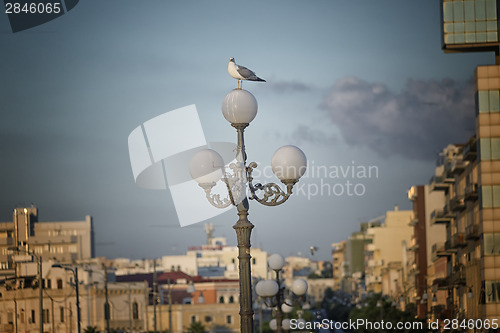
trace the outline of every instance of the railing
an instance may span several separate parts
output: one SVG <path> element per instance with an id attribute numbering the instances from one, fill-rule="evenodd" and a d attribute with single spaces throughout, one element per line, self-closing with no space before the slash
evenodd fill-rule
<path id="1" fill-rule="evenodd" d="M 450 210 L 453 211 L 460 211 L 465 209 L 465 201 L 463 196 L 454 196 L 450 201 Z"/>
<path id="2" fill-rule="evenodd" d="M 432 224 L 443 224 L 450 223 L 453 217 L 452 216 L 446 209 L 442 209 L 440 210 L 435 210 L 431 213 L 430 218 L 431 225 Z"/>
<path id="3" fill-rule="evenodd" d="M 470 184 L 467 184 L 464 191 L 465 194 L 464 199 L 468 201 L 474 201 L 478 199 L 478 184 L 472 183 L 468 183 Z"/>
<path id="4" fill-rule="evenodd" d="M 452 245 L 451 243 L 452 248 L 463 247 L 465 247 L 467 244 L 464 233 L 457 233 L 455 234 L 454 234 L 451 240 L 452 240 Z"/>
<path id="5" fill-rule="evenodd" d="M 430 185 L 430 189 L 433 191 L 447 191 L 449 188 L 450 184 L 454 182 L 454 179 L 450 178 L 446 178 L 441 176 L 434 176 L 429 180 Z"/>
<path id="6" fill-rule="evenodd" d="M 479 225 L 477 224 L 473 224 L 466 226 L 466 239 L 469 240 L 479 239 L 480 237 Z"/>
<path id="7" fill-rule="evenodd" d="M 453 284 L 458 285 L 462 285 L 466 284 L 466 276 L 465 267 L 462 265 L 453 266 L 452 277 Z"/>

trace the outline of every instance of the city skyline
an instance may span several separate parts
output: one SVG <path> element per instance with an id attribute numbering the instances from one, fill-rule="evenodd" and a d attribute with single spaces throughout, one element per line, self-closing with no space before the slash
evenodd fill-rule
<path id="1" fill-rule="evenodd" d="M 376 166 L 377 173 L 367 177 L 347 176 L 306 177 L 297 184 L 296 194 L 284 205 L 270 209 L 251 204 L 249 220 L 255 225 L 251 245 L 287 256 L 300 252 L 306 256 L 310 246 L 320 247 L 316 259 L 330 259 L 330 244 L 347 238 L 360 224 L 395 208 L 412 209 L 405 192 L 414 184 L 427 184 L 439 151 L 450 143 L 465 143 L 474 130 L 473 71 L 477 65 L 494 64 L 493 53 L 443 54 L 440 41 L 439 2 L 378 1 L 359 4 L 323 0 L 312 5 L 303 1 L 242 4 L 150 1 L 141 6 L 135 1 L 111 1 L 101 2 L 81 2 L 67 14 L 42 26 L 14 34 L 9 29 L 7 15 L 0 15 L 2 58 L 1 122 L 2 182 L 0 221 L 10 221 L 13 208 L 32 203 L 39 208 L 40 221 L 76 220 L 91 214 L 95 222 L 97 256 L 143 258 L 182 253 L 190 246 L 204 242 L 202 225 L 180 228 L 169 192 L 140 189 L 133 181 L 126 140 L 132 130 L 147 120 L 177 108 L 195 103 L 208 141 L 236 142 L 236 134 L 219 112 L 223 98 L 237 83 L 227 72 L 229 57 L 254 70 L 266 83 L 243 82 L 243 87 L 254 94 L 259 104 L 259 114 L 246 131 L 248 158 L 263 167 L 269 166 L 273 152 L 283 144 L 296 144 L 306 153 L 310 167 L 369 169 Z M 232 225 L 237 221 L 234 209 L 206 222 L 215 223 L 217 236 L 226 236 L 230 245 L 237 244 Z M 347 181 L 362 185 L 363 195 L 347 195 Z M 345 192 L 333 192 L 336 185 Z"/>

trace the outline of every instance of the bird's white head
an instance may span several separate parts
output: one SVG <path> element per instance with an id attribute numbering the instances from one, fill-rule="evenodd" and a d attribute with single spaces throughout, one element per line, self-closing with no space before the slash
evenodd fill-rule
<path id="1" fill-rule="evenodd" d="M 234 63 L 234 59 L 232 56 L 229 60 L 229 61 Z"/>

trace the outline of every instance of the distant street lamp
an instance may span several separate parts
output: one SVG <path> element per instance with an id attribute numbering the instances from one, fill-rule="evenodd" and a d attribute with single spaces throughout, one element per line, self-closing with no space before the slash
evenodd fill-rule
<path id="1" fill-rule="evenodd" d="M 20 253 L 25 253 L 34 257 L 37 259 L 39 286 L 39 316 L 40 326 L 39 324 L 40 333 L 43 333 L 43 283 L 42 264 L 42 260 L 41 256 L 36 255 L 33 251 L 24 250 L 17 247 L 9 247 L 8 250 Z M 25 212 L 26 214 L 26 210 L 25 208 Z"/>
<path id="2" fill-rule="evenodd" d="M 76 296 L 77 317 L 77 324 L 78 330 L 76 332 L 81 333 L 81 315 L 79 297 L 79 288 L 78 271 L 78 267 L 75 266 L 74 268 L 57 264 L 53 264 L 52 267 L 55 268 L 61 268 L 67 271 L 73 272 L 75 288 Z"/>
<path id="3" fill-rule="evenodd" d="M 215 150 L 205 149 L 195 154 L 190 163 L 190 171 L 191 175 L 205 191 L 207 200 L 215 207 L 224 208 L 230 205 L 237 207 L 238 220 L 233 227 L 237 233 L 239 268 L 241 332 L 246 333 L 251 333 L 253 329 L 253 319 L 250 253 L 250 240 L 251 232 L 254 226 L 247 218 L 249 207 L 246 184 L 248 180 L 249 198 L 267 206 L 275 206 L 283 203 L 291 196 L 293 186 L 305 173 L 307 161 L 304 153 L 298 148 L 294 146 L 283 146 L 276 151 L 272 159 L 272 169 L 274 173 L 286 187 L 286 193 L 276 184 L 253 184 L 252 172 L 257 167 L 257 163 L 251 162 L 247 167 L 246 163 L 247 157 L 244 142 L 244 130 L 256 116 L 258 107 L 255 97 L 249 92 L 240 88 L 230 91 L 223 100 L 222 113 L 225 118 L 237 132 L 236 163 L 231 164 L 232 176 L 226 173 L 222 157 Z M 227 185 L 229 198 L 221 199 L 219 195 L 211 193 L 212 189 L 220 179 Z M 257 196 L 262 192 L 262 197 Z"/>
<path id="4" fill-rule="evenodd" d="M 277 333 L 281 333 L 282 329 L 289 330 L 290 323 L 288 319 L 283 319 L 283 313 L 289 313 L 293 310 L 293 306 L 300 304 L 307 291 L 308 287 L 307 282 L 301 278 L 292 282 L 292 294 L 286 299 L 284 294 L 285 288 L 282 283 L 280 276 L 281 271 L 284 266 L 285 262 L 284 258 L 278 254 L 274 254 L 269 257 L 268 262 L 269 267 L 276 272 L 276 276 L 275 280 L 262 280 L 257 283 L 255 287 L 256 293 L 263 299 L 265 304 L 270 307 L 276 307 L 276 321 L 269 325 L 276 326 Z"/>

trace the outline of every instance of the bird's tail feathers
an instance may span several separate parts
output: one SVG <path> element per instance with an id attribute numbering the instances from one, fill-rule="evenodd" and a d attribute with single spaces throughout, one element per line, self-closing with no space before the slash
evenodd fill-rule
<path id="1" fill-rule="evenodd" d="M 246 80 L 252 81 L 256 81 L 265 82 L 267 81 L 256 76 L 251 76 L 253 77 L 250 77 Z"/>

